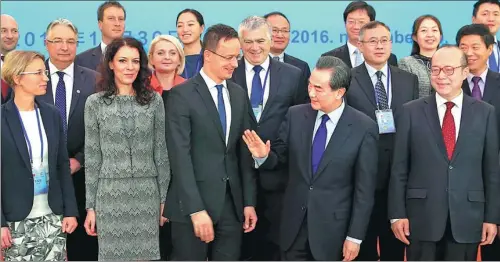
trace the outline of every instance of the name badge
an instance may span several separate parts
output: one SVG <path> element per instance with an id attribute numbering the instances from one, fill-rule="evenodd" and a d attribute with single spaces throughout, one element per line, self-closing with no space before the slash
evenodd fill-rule
<path id="1" fill-rule="evenodd" d="M 260 118 L 262 111 L 262 105 L 257 106 L 259 107 L 254 107 L 252 108 L 253 110 L 254 115 L 257 121 L 257 123 L 260 119 Z"/>
<path id="2" fill-rule="evenodd" d="M 379 134 L 395 133 L 396 132 L 393 114 L 392 109 L 387 109 L 385 110 L 376 110 L 375 112 L 379 129 Z"/>
<path id="3" fill-rule="evenodd" d="M 48 173 L 46 168 L 41 167 L 33 170 L 34 189 L 34 193 L 35 197 L 36 195 L 47 194 L 48 192 L 48 180 L 49 178 Z"/>

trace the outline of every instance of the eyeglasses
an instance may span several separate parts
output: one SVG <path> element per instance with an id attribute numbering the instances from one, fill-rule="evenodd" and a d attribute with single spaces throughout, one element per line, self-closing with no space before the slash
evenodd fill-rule
<path id="1" fill-rule="evenodd" d="M 362 43 L 366 43 L 371 46 L 377 46 L 378 44 L 379 43 L 385 46 L 386 45 L 391 42 L 393 42 L 389 39 L 385 39 L 386 38 L 382 39 L 372 39 L 368 41 L 361 41 Z"/>
<path id="2" fill-rule="evenodd" d="M 227 61 L 232 61 L 233 59 L 240 60 L 242 57 L 241 53 L 236 56 L 224 56 L 217 53 L 211 50 L 208 49 L 206 50 L 226 60 Z"/>
<path id="3" fill-rule="evenodd" d="M 273 34 L 280 34 L 278 33 L 289 34 L 290 32 L 290 30 L 288 29 L 281 29 L 273 28 L 272 31 Z"/>
<path id="4" fill-rule="evenodd" d="M 450 76 L 454 74 L 455 69 L 460 68 L 462 68 L 466 66 L 464 65 L 460 65 L 455 67 L 451 66 L 445 66 L 441 68 L 436 66 L 431 67 L 431 75 L 434 76 L 438 76 L 441 72 L 442 71 L 448 76 Z"/>
<path id="5" fill-rule="evenodd" d="M 50 73 L 49 74 L 49 70 L 37 70 L 39 71 L 26 72 L 22 72 L 18 74 L 21 75 L 36 75 L 40 76 L 44 75 L 48 77 Z"/>
<path id="6" fill-rule="evenodd" d="M 351 26 L 358 24 L 358 25 L 362 26 L 367 23 L 366 21 L 362 20 L 361 21 L 357 20 L 347 20 L 346 23 Z"/>
<path id="7" fill-rule="evenodd" d="M 47 42 L 57 45 L 62 45 L 60 44 L 66 43 L 68 45 L 76 45 L 77 43 L 77 41 L 73 39 L 65 40 L 60 39 L 52 40 L 46 39 Z"/>

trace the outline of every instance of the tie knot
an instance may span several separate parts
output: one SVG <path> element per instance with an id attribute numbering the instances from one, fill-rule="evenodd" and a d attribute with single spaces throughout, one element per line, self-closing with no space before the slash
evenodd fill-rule
<path id="1" fill-rule="evenodd" d="M 274 60 L 280 61 L 280 57 L 278 56 L 273 57 Z"/>
<path id="2" fill-rule="evenodd" d="M 328 120 L 330 119 L 328 115 L 329 114 L 325 114 L 322 116 L 322 120 L 321 125 L 325 125 Z"/>
<path id="3" fill-rule="evenodd" d="M 65 73 L 61 71 L 57 71 L 59 72 L 56 72 L 60 79 L 63 79 Z"/>
<path id="4" fill-rule="evenodd" d="M 447 110 L 451 110 L 455 104 L 452 102 L 446 102 L 445 104 L 447 108 Z"/>
<path id="5" fill-rule="evenodd" d="M 224 86 L 221 84 L 214 86 L 217 88 L 218 92 L 221 92 Z"/>
<path id="6" fill-rule="evenodd" d="M 354 54 L 357 54 L 355 55 L 360 54 L 359 48 L 358 50 L 357 48 L 354 50 Z"/>
<path id="7" fill-rule="evenodd" d="M 259 72 L 263 69 L 262 66 L 258 65 L 257 65 L 253 67 L 253 71 L 254 70 L 256 74 L 261 73 Z"/>
<path id="8" fill-rule="evenodd" d="M 481 79 L 480 77 L 474 76 L 473 78 L 472 76 L 472 81 L 474 84 L 478 84 Z"/>
<path id="9" fill-rule="evenodd" d="M 382 71 L 378 71 L 377 70 L 376 75 L 379 81 L 380 80 L 381 80 L 383 74 Z"/>

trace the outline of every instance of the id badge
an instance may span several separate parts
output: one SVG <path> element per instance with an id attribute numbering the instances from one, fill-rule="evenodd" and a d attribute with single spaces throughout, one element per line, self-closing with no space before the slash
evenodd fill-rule
<path id="1" fill-rule="evenodd" d="M 262 105 L 257 106 L 259 107 L 254 107 L 252 108 L 253 110 L 254 115 L 257 121 L 258 122 L 260 118 L 262 111 Z"/>
<path id="2" fill-rule="evenodd" d="M 34 193 L 35 197 L 36 195 L 47 194 L 48 192 L 48 172 L 46 168 L 41 168 L 41 167 L 33 170 L 34 189 Z"/>
<path id="3" fill-rule="evenodd" d="M 395 133 L 396 132 L 393 114 L 392 109 L 387 109 L 385 110 L 376 110 L 375 112 L 379 129 L 379 134 Z"/>

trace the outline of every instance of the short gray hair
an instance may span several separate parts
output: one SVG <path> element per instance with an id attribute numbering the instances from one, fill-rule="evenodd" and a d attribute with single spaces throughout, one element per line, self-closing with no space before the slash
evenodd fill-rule
<path id="1" fill-rule="evenodd" d="M 340 59 L 336 57 L 330 56 L 324 56 L 320 57 L 315 66 L 315 69 L 320 70 L 331 70 L 332 72 L 330 78 L 329 84 L 332 90 L 337 90 L 341 88 L 345 88 L 347 92 L 349 87 L 351 79 L 351 71 L 347 65 Z"/>
<path id="2" fill-rule="evenodd" d="M 259 29 L 264 26 L 266 27 L 266 34 L 269 40 L 271 40 L 272 34 L 272 28 L 265 18 L 258 16 L 252 16 L 245 18 L 240 24 L 238 29 L 238 33 L 240 40 L 242 37 L 243 30 L 247 30 L 252 31 Z"/>
<path id="3" fill-rule="evenodd" d="M 54 27 L 58 25 L 64 25 L 70 28 L 77 36 L 78 38 L 78 30 L 76 26 L 70 21 L 67 19 L 63 18 L 59 18 L 55 20 L 51 21 L 47 27 L 46 32 L 46 38 L 49 34 L 49 33 L 52 29 Z"/>

